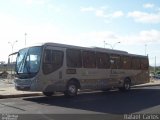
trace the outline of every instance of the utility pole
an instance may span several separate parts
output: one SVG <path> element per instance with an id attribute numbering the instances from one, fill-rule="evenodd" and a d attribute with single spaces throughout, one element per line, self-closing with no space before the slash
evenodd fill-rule
<path id="1" fill-rule="evenodd" d="M 147 53 L 147 44 L 145 44 L 145 57 Z"/>
<path id="2" fill-rule="evenodd" d="M 106 42 L 104 40 L 104 49 L 105 47 Z"/>
<path id="3" fill-rule="evenodd" d="M 113 50 L 114 48 L 114 47 L 118 44 L 122 42 L 117 42 L 113 44 L 106 43 L 104 40 L 104 45 L 109 45 Z"/>
<path id="4" fill-rule="evenodd" d="M 155 58 L 155 63 L 154 72 L 156 75 L 156 55 Z"/>
<path id="5" fill-rule="evenodd" d="M 18 42 L 17 40 L 13 42 L 8 42 L 9 45 L 10 43 L 12 50 L 12 54 L 13 52 L 15 43 Z M 13 56 L 11 56 L 11 65 L 10 63 L 11 67 L 10 65 L 11 69 L 11 79 L 13 75 L 12 72 L 13 66 L 12 59 L 13 61 Z"/>
<path id="6" fill-rule="evenodd" d="M 13 52 L 14 46 L 16 42 L 19 42 L 17 40 L 13 42 L 8 42 L 9 45 L 10 43 L 12 50 L 12 54 Z"/>

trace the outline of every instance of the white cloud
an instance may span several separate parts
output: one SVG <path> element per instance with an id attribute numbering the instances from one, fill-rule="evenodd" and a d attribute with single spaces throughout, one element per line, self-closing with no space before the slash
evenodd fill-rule
<path id="1" fill-rule="evenodd" d="M 52 11 L 59 13 L 63 11 L 63 7 L 61 6 L 55 6 L 51 4 L 47 4 L 49 5 L 47 6 L 49 11 L 51 11 L 54 12 Z"/>
<path id="2" fill-rule="evenodd" d="M 43 5 L 47 3 L 49 1 L 47 0 L 23 0 L 25 4 L 30 5 L 36 4 L 37 5 Z"/>
<path id="3" fill-rule="evenodd" d="M 25 0 L 25 3 L 30 5 L 31 4 L 33 3 L 33 0 Z"/>
<path id="4" fill-rule="evenodd" d="M 125 36 L 121 36 L 120 39 L 121 39 L 125 42 L 132 44 L 149 43 L 147 42 L 153 43 L 160 42 L 160 31 L 156 30 L 152 29 L 154 30 L 147 30 L 149 31 L 143 30 L 145 31 L 140 31 L 138 34 Z"/>
<path id="5" fill-rule="evenodd" d="M 132 18 L 137 22 L 146 23 L 160 23 L 160 13 L 159 12 L 155 13 L 150 13 L 138 11 L 132 11 L 134 12 L 130 12 L 129 11 L 128 16 Z"/>
<path id="6" fill-rule="evenodd" d="M 104 12 L 104 10 L 96 10 L 95 13 L 97 17 L 107 17 Z"/>
<path id="7" fill-rule="evenodd" d="M 120 17 L 124 16 L 124 13 L 123 12 L 119 10 L 120 11 L 109 12 L 107 11 L 107 7 L 104 6 L 99 8 L 89 7 L 81 7 L 80 10 L 82 12 L 90 12 L 94 13 L 96 17 L 109 18 L 111 21 L 111 19 Z"/>
<path id="8" fill-rule="evenodd" d="M 160 42 L 160 31 L 158 30 L 154 30 L 155 29 L 151 30 L 147 30 L 149 31 L 145 30 L 141 31 L 138 33 L 131 35 L 125 35 L 123 36 L 113 32 L 107 31 L 98 32 L 94 32 L 84 33 L 77 36 L 79 36 L 78 38 L 82 40 L 88 40 L 93 44 L 97 45 L 100 43 L 97 43 L 97 42 L 105 40 L 107 41 L 108 40 L 113 42 L 113 43 L 117 41 L 121 41 L 122 43 L 127 45 L 128 44 L 138 44 L 149 43 L 147 42 L 153 43 Z"/>
<path id="9" fill-rule="evenodd" d="M 146 31 L 141 31 L 139 37 L 140 35 L 140 37 L 142 41 L 143 43 L 143 41 L 146 42 L 156 42 L 160 40 L 160 31 L 156 30 L 152 29 L 154 30 Z"/>
<path id="10" fill-rule="evenodd" d="M 147 3 L 142 6 L 145 8 L 153 8 L 154 6 L 155 5 L 151 3 Z"/>
<path id="11" fill-rule="evenodd" d="M 124 13 L 121 11 L 117 11 L 115 12 L 111 15 L 115 18 L 124 16 Z"/>
<path id="12" fill-rule="evenodd" d="M 81 7 L 80 10 L 82 12 L 93 12 L 95 9 L 92 7 Z"/>
<path id="13" fill-rule="evenodd" d="M 82 35 L 83 37 L 89 39 L 97 41 L 96 40 L 98 41 L 99 40 L 104 40 L 108 39 L 112 40 L 117 39 L 117 35 L 112 32 L 108 31 L 104 31 L 100 32 L 93 32 L 83 33 Z"/>

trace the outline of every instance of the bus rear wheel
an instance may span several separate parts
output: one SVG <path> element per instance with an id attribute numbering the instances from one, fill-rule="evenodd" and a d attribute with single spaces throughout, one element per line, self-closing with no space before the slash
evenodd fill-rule
<path id="1" fill-rule="evenodd" d="M 55 92 L 43 92 L 43 96 L 44 95 L 48 97 L 52 96 L 54 93 Z"/>
<path id="2" fill-rule="evenodd" d="M 125 92 L 125 91 L 129 91 L 131 87 L 131 83 L 130 78 L 129 80 L 128 78 L 124 80 L 123 87 L 120 87 L 119 90 Z"/>
<path id="3" fill-rule="evenodd" d="M 73 97 L 77 95 L 78 90 L 78 86 L 76 82 L 72 81 L 67 84 L 67 88 L 65 92 L 64 93 L 65 96 L 69 97 Z"/>

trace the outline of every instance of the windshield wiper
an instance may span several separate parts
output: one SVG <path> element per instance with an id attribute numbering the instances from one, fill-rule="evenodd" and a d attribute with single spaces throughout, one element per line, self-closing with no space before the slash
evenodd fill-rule
<path id="1" fill-rule="evenodd" d="M 29 61 L 28 63 L 26 59 L 24 69 L 26 65 L 26 67 L 27 73 L 30 74 L 31 73 L 30 70 L 30 63 Z"/>
<path id="2" fill-rule="evenodd" d="M 20 63 L 19 61 L 19 66 L 17 63 L 17 74 L 18 74 L 22 72 L 22 74 L 25 67 L 26 57 L 27 51 L 24 55 L 22 60 L 21 61 Z M 19 54 L 18 55 L 19 57 Z"/>

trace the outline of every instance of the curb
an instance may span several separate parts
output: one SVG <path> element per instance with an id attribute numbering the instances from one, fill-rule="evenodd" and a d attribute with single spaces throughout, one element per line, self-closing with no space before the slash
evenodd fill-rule
<path id="1" fill-rule="evenodd" d="M 8 95 L 0 95 L 0 99 L 14 98 L 25 97 L 38 96 L 42 96 L 42 94 L 40 93 L 29 93 L 27 94 L 22 94 Z"/>
<path id="2" fill-rule="evenodd" d="M 140 85 L 132 86 L 132 88 L 136 88 L 143 87 L 149 87 L 156 86 L 160 86 L 160 82 L 159 84 L 152 84 L 144 85 Z"/>

